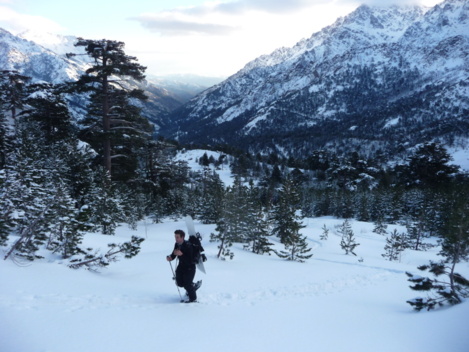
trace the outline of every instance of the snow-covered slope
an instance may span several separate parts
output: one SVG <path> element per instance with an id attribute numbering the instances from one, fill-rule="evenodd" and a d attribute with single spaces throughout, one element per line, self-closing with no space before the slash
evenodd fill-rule
<path id="1" fill-rule="evenodd" d="M 417 266 L 436 258 L 436 248 L 428 252 L 404 251 L 400 262 L 383 259 L 385 237 L 372 232 L 373 224 L 352 221 L 352 227 L 359 245 L 356 249 L 357 257 L 345 255 L 340 246 L 340 238 L 334 228 L 343 220 L 325 217 L 305 220 L 307 227 L 302 230 L 314 255 L 305 263 L 289 262 L 274 256 L 260 256 L 243 250 L 241 245 L 234 245 L 235 258 L 231 261 L 222 261 L 216 258 L 217 244 L 208 242 L 215 226 L 196 223 L 196 229 L 201 232 L 208 260 L 205 264 L 207 275 L 197 273 L 196 279 L 204 281 L 198 292 L 198 304 L 181 304 L 166 256 L 173 247 L 173 231 L 179 228 L 185 229 L 184 220 L 168 220 L 161 224 L 141 223 L 135 232 L 126 226 L 120 227 L 112 242 L 125 242 L 134 234 L 145 237 L 140 254 L 135 258 L 114 263 L 99 273 L 70 269 L 51 258 L 47 261 L 37 261 L 27 266 L 20 266 L 11 261 L 0 260 L 0 275 L 2 282 L 0 293 L 0 313 L 2 320 L 0 335 L 2 352 L 64 351 L 69 352 L 121 352 L 188 351 L 186 336 L 190 336 L 190 350 L 197 352 L 223 351 L 228 352 L 251 351 L 280 352 L 288 351 L 355 352 L 443 352 L 466 352 L 469 341 L 467 330 L 469 302 L 432 312 L 415 312 L 405 301 L 423 295 L 409 289 L 405 270 L 417 274 Z M 90 235 L 85 239 L 90 246 L 105 248 L 110 236 Z M 468 277 L 469 265 L 458 264 L 457 271 Z M 330 231 L 327 240 L 319 240 L 324 224 Z"/>
<path id="2" fill-rule="evenodd" d="M 29 40 L 14 35 L 0 28 L 0 67 L 5 70 L 17 70 L 26 75 L 31 77 L 35 81 L 45 81 L 53 83 L 60 83 L 77 79 L 85 68 L 81 62 L 74 60 L 68 59 L 63 55 L 54 52 Z"/>
<path id="3" fill-rule="evenodd" d="M 304 156 L 308 150 L 340 144 L 395 151 L 405 143 L 413 144 L 438 138 L 450 140 L 458 136 L 466 137 L 467 123 L 465 117 L 469 108 L 469 91 L 466 83 L 469 78 L 469 4 L 462 0 L 448 0 L 432 9 L 413 6 L 370 7 L 362 6 L 348 16 L 290 48 L 282 48 L 249 63 L 235 75 L 198 96 L 173 115 L 174 124 L 162 132 L 186 142 L 227 143 L 243 148 L 249 147 L 253 151 L 277 151 L 281 149 L 288 154 Z"/>

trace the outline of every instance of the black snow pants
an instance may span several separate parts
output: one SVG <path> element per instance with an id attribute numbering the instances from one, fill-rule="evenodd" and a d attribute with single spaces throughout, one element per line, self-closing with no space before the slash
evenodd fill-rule
<path id="1" fill-rule="evenodd" d="M 190 301 L 195 301 L 197 298 L 195 290 L 193 284 L 193 280 L 195 276 L 196 270 L 195 265 L 183 266 L 179 264 L 176 270 L 176 282 L 179 287 L 183 287 L 187 292 Z"/>

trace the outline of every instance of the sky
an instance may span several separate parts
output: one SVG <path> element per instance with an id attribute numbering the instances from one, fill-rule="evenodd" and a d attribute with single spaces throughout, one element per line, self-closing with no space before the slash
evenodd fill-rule
<path id="1" fill-rule="evenodd" d="M 26 30 L 81 37 L 88 39 L 106 39 L 124 41 L 127 55 L 135 56 L 141 64 L 147 67 L 146 73 L 154 75 L 187 74 L 215 77 L 228 77 L 243 68 L 247 63 L 264 54 L 269 54 L 279 47 L 292 47 L 299 41 L 334 23 L 336 19 L 347 15 L 363 3 L 370 5 L 385 5 L 389 3 L 406 4 L 413 3 L 432 7 L 442 0 L 249 0 L 232 0 L 216 1 L 194 0 L 137 0 L 127 1 L 105 0 L 0 0 L 0 27 L 16 35 Z"/>

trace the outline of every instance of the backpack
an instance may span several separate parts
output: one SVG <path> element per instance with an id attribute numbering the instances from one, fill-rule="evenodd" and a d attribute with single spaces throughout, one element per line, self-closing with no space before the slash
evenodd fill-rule
<path id="1" fill-rule="evenodd" d="M 202 259 L 203 263 L 207 260 L 206 256 L 201 252 L 204 252 L 204 249 L 201 243 L 202 238 L 200 234 L 196 233 L 195 235 L 190 235 L 189 238 L 189 243 L 191 243 L 193 250 L 192 262 L 195 264 L 200 263 L 198 262 Z"/>

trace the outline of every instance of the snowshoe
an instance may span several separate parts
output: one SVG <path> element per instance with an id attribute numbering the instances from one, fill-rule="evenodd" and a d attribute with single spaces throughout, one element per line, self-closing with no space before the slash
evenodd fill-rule
<path id="1" fill-rule="evenodd" d="M 202 284 L 202 280 L 201 280 L 197 281 L 197 282 L 193 284 L 194 288 L 195 292 L 196 291 L 200 288 Z M 188 292 L 186 290 L 185 294 L 187 298 L 188 296 Z"/>

